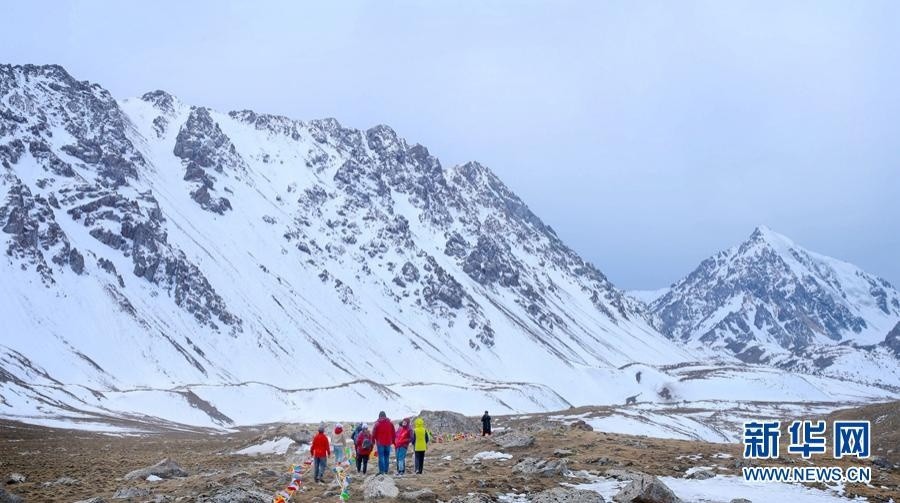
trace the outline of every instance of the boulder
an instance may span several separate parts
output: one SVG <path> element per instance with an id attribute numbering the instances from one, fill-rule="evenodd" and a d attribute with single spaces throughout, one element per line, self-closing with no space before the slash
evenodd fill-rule
<path id="1" fill-rule="evenodd" d="M 594 491 L 568 488 L 557 487 L 544 491 L 533 496 L 530 500 L 531 503 L 605 503 L 604 498 Z"/>
<path id="2" fill-rule="evenodd" d="M 80 500 L 73 503 L 106 503 L 106 500 L 101 497 L 95 497 L 85 500 Z"/>
<path id="3" fill-rule="evenodd" d="M 689 479 L 702 480 L 713 478 L 717 475 L 715 473 L 709 470 L 699 470 L 692 473 L 685 477 Z"/>
<path id="4" fill-rule="evenodd" d="M 510 430 L 508 430 L 492 437 L 492 441 L 497 445 L 503 448 L 524 448 L 532 446 L 535 441 L 535 437 L 531 435 Z"/>
<path id="5" fill-rule="evenodd" d="M 24 483 L 27 479 L 25 475 L 17 472 L 15 472 L 8 475 L 6 479 L 6 484 L 9 485 L 15 484 Z"/>
<path id="6" fill-rule="evenodd" d="M 530 457 L 522 460 L 513 467 L 513 472 L 529 477 L 532 476 L 544 477 L 563 476 L 568 470 L 566 459 L 552 460 L 544 460 Z"/>
<path id="7" fill-rule="evenodd" d="M 393 499 L 399 497 L 399 490 L 391 476 L 381 475 L 367 477 L 362 486 L 363 496 L 364 500 L 370 500 L 382 498 L 388 498 Z"/>
<path id="8" fill-rule="evenodd" d="M 255 503 L 272 501 L 272 494 L 255 489 L 239 486 L 226 486 L 218 489 L 209 495 L 202 495 L 197 498 L 197 503 Z"/>
<path id="9" fill-rule="evenodd" d="M 572 455 L 573 453 L 574 452 L 570 449 L 556 449 L 553 454 L 558 457 L 567 457 Z"/>
<path id="10" fill-rule="evenodd" d="M 642 476 L 634 480 L 620 491 L 612 500 L 618 503 L 681 503 L 681 500 L 675 495 L 673 491 L 655 477 L 650 475 L 642 475 Z"/>
<path id="11" fill-rule="evenodd" d="M 895 466 L 890 461 L 883 457 L 879 456 L 873 456 L 871 459 L 872 464 L 876 466 L 885 470 L 890 470 Z"/>
<path id="12" fill-rule="evenodd" d="M 480 433 L 480 422 L 474 418 L 470 418 L 459 413 L 448 411 L 434 411 L 422 410 L 419 415 L 425 422 L 427 428 L 436 434 L 478 433 Z"/>
<path id="13" fill-rule="evenodd" d="M 8 492 L 0 487 L 0 503 L 24 503 L 24 499 L 21 497 L 14 494 Z"/>
<path id="14" fill-rule="evenodd" d="M 729 501 L 731 502 L 728 503 L 752 503 L 752 501 L 748 499 L 742 498 L 735 498 Z"/>
<path id="15" fill-rule="evenodd" d="M 176 477 L 187 477 L 188 473 L 179 465 L 167 457 L 155 465 L 130 472 L 124 476 L 124 480 L 133 480 L 138 479 L 145 480 L 152 475 L 165 479 Z"/>
<path id="16" fill-rule="evenodd" d="M 435 502 L 437 501 L 437 497 L 435 493 L 429 489 L 425 488 L 420 490 L 404 492 L 399 495 L 399 499 L 405 501 Z"/>
<path id="17" fill-rule="evenodd" d="M 580 419 L 568 425 L 570 430 L 590 431 L 594 431 L 593 427 L 591 426 L 583 420 Z"/>
<path id="18" fill-rule="evenodd" d="M 150 495 L 150 490 L 143 488 L 129 487 L 127 488 L 121 488 L 116 491 L 112 497 L 112 499 L 127 499 L 140 498 L 145 497 Z"/>

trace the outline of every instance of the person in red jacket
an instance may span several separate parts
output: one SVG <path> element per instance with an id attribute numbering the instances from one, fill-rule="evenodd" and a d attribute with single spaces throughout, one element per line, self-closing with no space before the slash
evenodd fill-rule
<path id="1" fill-rule="evenodd" d="M 356 456 L 356 463 L 357 473 L 367 474 L 366 473 L 368 461 L 374 447 L 374 440 L 367 424 L 364 423 L 360 425 L 360 429 L 355 438 Z"/>
<path id="2" fill-rule="evenodd" d="M 396 432 L 394 445 L 396 449 L 397 465 L 397 472 L 399 476 L 403 476 L 405 473 L 406 461 L 405 461 L 407 452 L 411 439 L 411 430 L 408 418 L 404 418 L 401 422 Z"/>
<path id="3" fill-rule="evenodd" d="M 314 459 L 314 469 L 315 481 L 319 483 L 324 483 L 323 479 L 325 472 L 327 463 L 327 459 L 331 452 L 330 444 L 328 438 L 324 432 L 324 426 L 319 426 L 317 435 L 313 439 L 310 452 Z"/>
<path id="4" fill-rule="evenodd" d="M 390 419 L 388 419 L 385 412 L 381 411 L 379 414 L 379 418 L 375 424 L 372 431 L 376 443 L 379 467 L 379 474 L 388 474 L 390 465 L 390 457 L 391 447 L 394 442 L 396 430 Z"/>

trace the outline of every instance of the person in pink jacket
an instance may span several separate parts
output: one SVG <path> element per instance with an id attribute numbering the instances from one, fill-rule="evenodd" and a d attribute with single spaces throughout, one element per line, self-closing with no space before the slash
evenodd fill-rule
<path id="1" fill-rule="evenodd" d="M 404 418 L 400 423 L 396 431 L 394 445 L 396 450 L 397 464 L 397 473 L 400 477 L 405 474 L 406 466 L 406 456 L 411 440 L 412 433 L 408 418 Z"/>

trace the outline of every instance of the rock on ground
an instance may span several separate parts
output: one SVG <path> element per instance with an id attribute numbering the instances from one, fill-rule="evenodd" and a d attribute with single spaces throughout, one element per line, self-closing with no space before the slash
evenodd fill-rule
<path id="1" fill-rule="evenodd" d="M 367 477 L 362 486 L 363 496 L 364 500 L 368 500 L 382 498 L 397 498 L 399 495 L 399 490 L 396 486 L 394 480 L 390 476 L 378 475 Z"/>
<path id="2" fill-rule="evenodd" d="M 594 431 L 593 427 L 591 426 L 583 420 L 579 419 L 569 425 L 569 429 L 575 430 L 588 431 Z"/>
<path id="3" fill-rule="evenodd" d="M 74 503 L 106 503 L 106 500 L 101 497 L 95 497 L 85 500 L 80 500 Z"/>
<path id="4" fill-rule="evenodd" d="M 52 481 L 45 482 L 41 484 L 43 487 L 60 486 L 66 486 L 79 485 L 80 481 L 76 479 L 69 477 L 64 476 Z"/>
<path id="5" fill-rule="evenodd" d="M 155 465 L 148 467 L 132 471 L 125 475 L 125 480 L 130 480 L 139 479 L 143 480 L 152 475 L 165 479 L 176 477 L 187 477 L 188 473 L 179 465 L 167 457 Z"/>
<path id="6" fill-rule="evenodd" d="M 534 436 L 510 430 L 496 435 L 491 438 L 495 444 L 503 448 L 523 448 L 532 446 L 535 442 L 535 438 Z"/>
<path id="7" fill-rule="evenodd" d="M 604 503 L 605 499 L 596 492 L 587 490 L 564 488 L 559 487 L 546 490 L 531 497 L 530 502 L 533 503 Z"/>
<path id="8" fill-rule="evenodd" d="M 13 484 L 24 483 L 26 480 L 26 475 L 19 473 L 16 472 L 9 474 L 6 480 L 6 484 L 10 485 Z"/>
<path id="9" fill-rule="evenodd" d="M 728 503 L 753 503 L 751 500 L 743 498 L 735 498 L 729 501 L 731 502 Z"/>
<path id="10" fill-rule="evenodd" d="M 425 489 L 416 490 L 402 493 L 399 495 L 399 499 L 405 501 L 410 501 L 433 502 L 437 501 L 437 497 L 435 493 L 429 489 L 425 488 Z"/>
<path id="11" fill-rule="evenodd" d="M 313 436 L 313 431 L 303 426 L 290 424 L 288 425 L 282 425 L 277 428 L 273 434 L 266 437 L 260 437 L 255 441 L 260 442 L 279 437 L 287 437 L 299 444 L 311 444 Z M 353 431 L 351 427 L 349 431 Z"/>
<path id="12" fill-rule="evenodd" d="M 689 478 L 687 479 L 704 480 L 716 477 L 715 473 L 709 470 L 699 470 L 692 473 L 685 478 Z"/>
<path id="13" fill-rule="evenodd" d="M 654 476 L 642 474 L 640 477 L 634 480 L 620 491 L 612 500 L 618 503 L 681 503 L 681 501 L 674 493 L 671 489 Z"/>
<path id="14" fill-rule="evenodd" d="M 487 494 L 481 493 L 472 493 L 464 496 L 456 496 L 451 499 L 448 503 L 493 503 L 497 501 L 497 499 Z"/>
<path id="15" fill-rule="evenodd" d="M 529 457 L 524 459 L 513 467 L 513 472 L 526 476 L 533 476 L 546 477 L 561 476 L 565 474 L 568 469 L 566 459 L 552 460 L 543 460 Z"/>
<path id="16" fill-rule="evenodd" d="M 419 417 L 423 418 L 428 429 L 437 434 L 476 433 L 480 433 L 481 430 L 480 421 L 455 412 L 447 411 L 432 411 L 424 410 L 420 412 Z"/>
<path id="17" fill-rule="evenodd" d="M 24 503 L 24 499 L 14 494 L 8 492 L 1 488 L 0 489 L 0 503 Z"/>
<path id="18" fill-rule="evenodd" d="M 129 499 L 136 498 L 145 497 L 150 495 L 150 490 L 143 488 L 130 487 L 128 488 L 121 488 L 116 491 L 112 497 L 112 499 Z"/>
<path id="19" fill-rule="evenodd" d="M 230 486 L 218 489 L 211 494 L 199 496 L 196 501 L 199 503 L 252 503 L 269 502 L 272 498 L 272 494 L 255 489 L 237 486 Z"/>

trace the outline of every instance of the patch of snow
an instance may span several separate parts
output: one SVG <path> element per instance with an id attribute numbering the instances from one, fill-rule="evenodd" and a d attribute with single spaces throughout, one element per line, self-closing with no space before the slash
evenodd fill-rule
<path id="1" fill-rule="evenodd" d="M 249 455 L 253 456 L 257 455 L 280 454 L 286 454 L 290 446 L 294 443 L 293 440 L 287 437 L 280 437 L 280 438 L 268 440 L 264 442 L 250 446 L 234 452 L 234 454 L 241 455 Z"/>
<path id="2" fill-rule="evenodd" d="M 512 455 L 500 452 L 494 451 L 485 451 L 477 453 L 471 458 L 475 461 L 486 460 L 508 460 L 512 458 Z"/>
<path id="3" fill-rule="evenodd" d="M 678 497 L 685 501 L 703 502 L 710 501 L 729 501 L 734 498 L 744 498 L 753 501 L 789 501 L 793 503 L 808 503 L 847 502 L 848 500 L 830 491 L 806 487 L 802 485 L 772 482 L 747 482 L 741 477 L 720 475 L 716 477 L 704 480 L 686 479 L 671 477 L 659 477 Z M 860 499 L 856 501 L 865 501 L 865 499 Z"/>
<path id="4" fill-rule="evenodd" d="M 633 290 L 625 292 L 631 297 L 646 304 L 650 304 L 668 293 L 671 287 L 662 288 L 653 290 Z"/>

